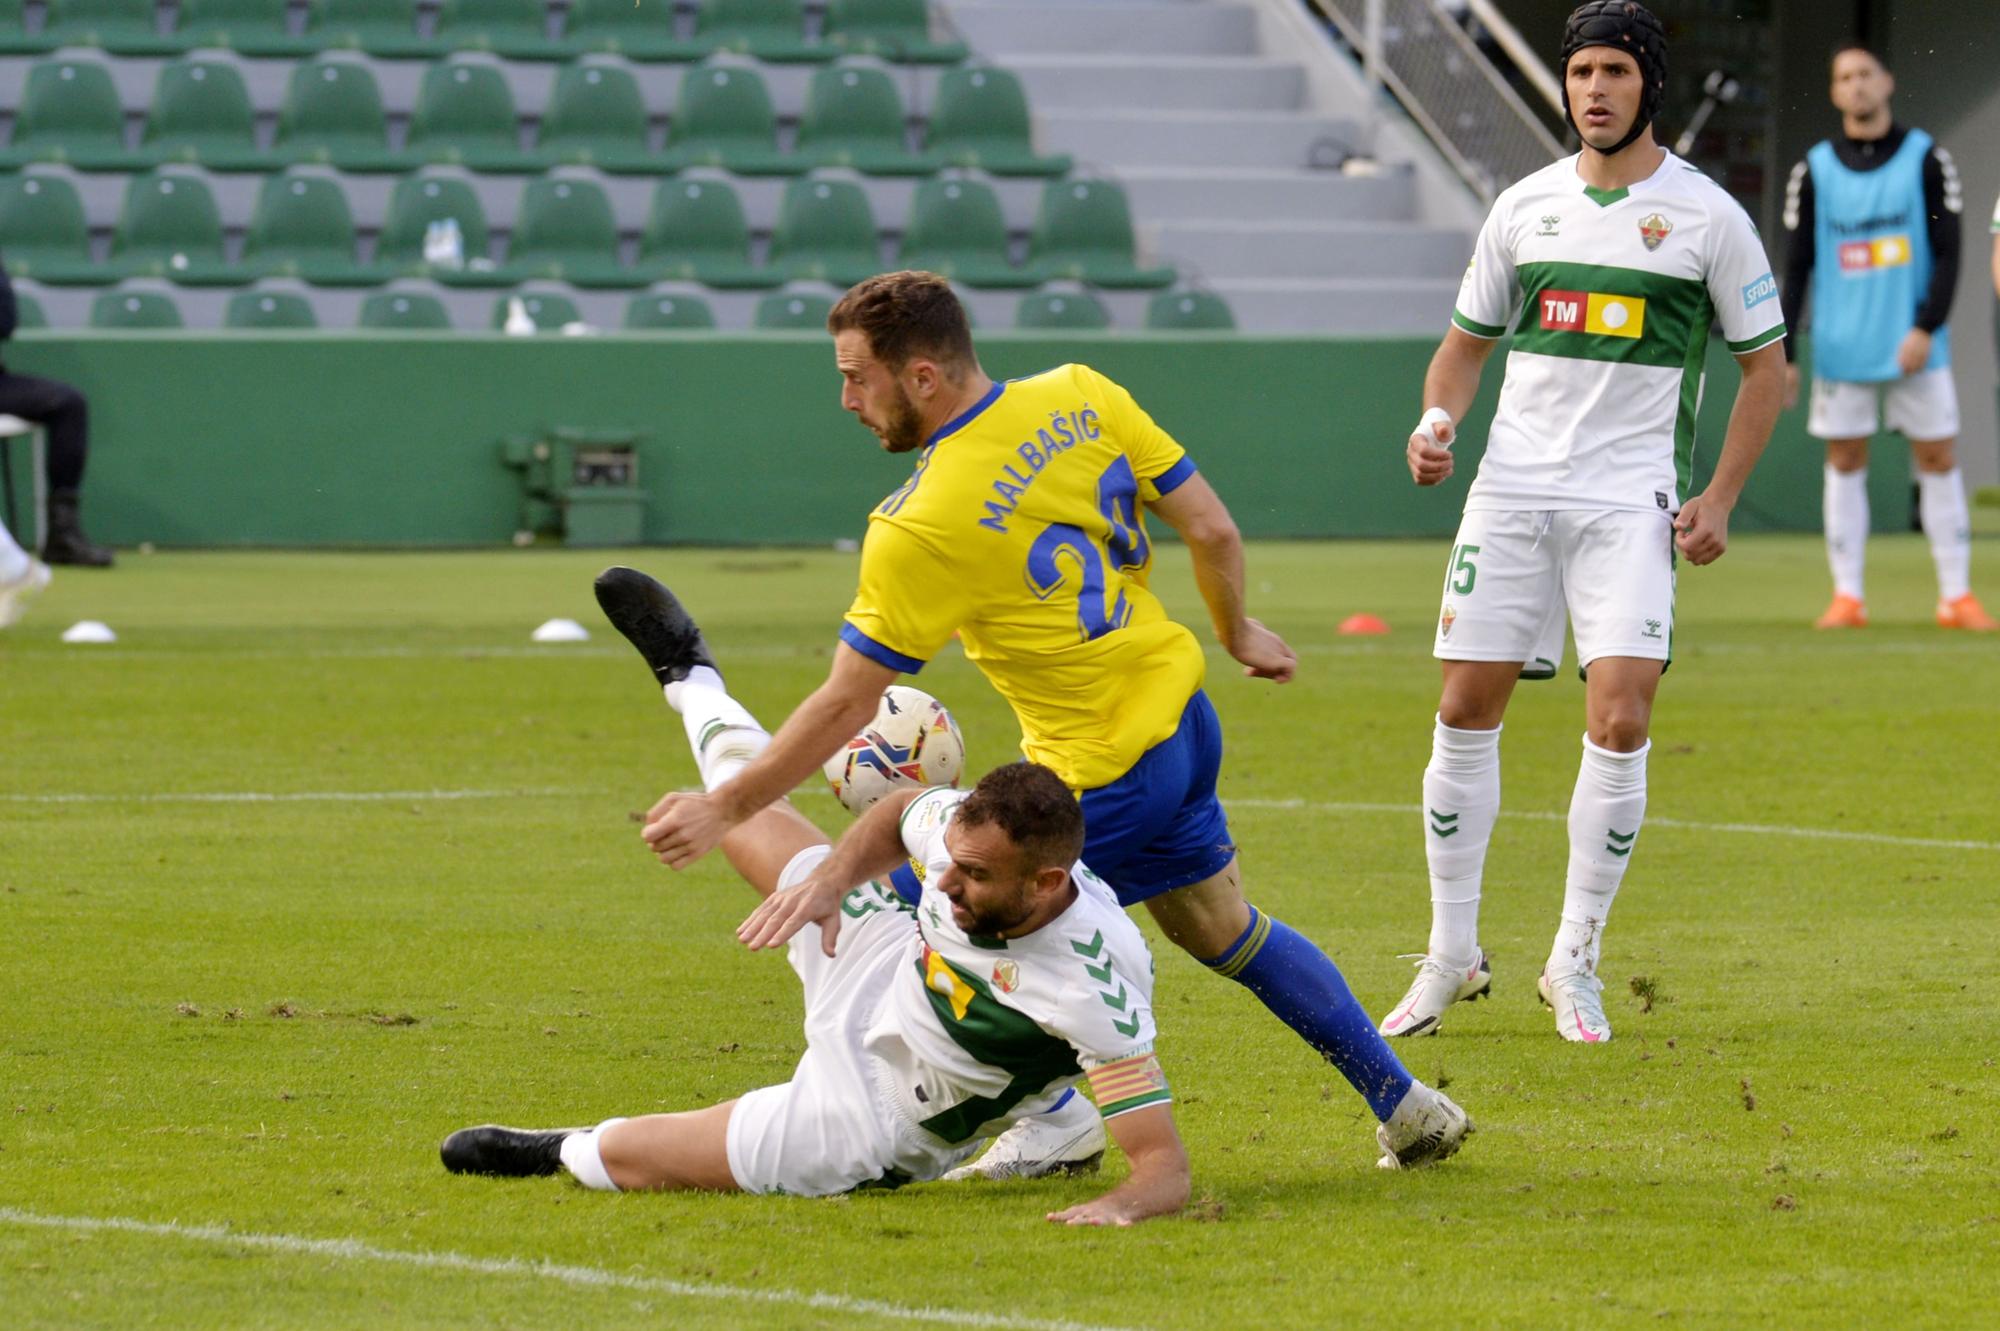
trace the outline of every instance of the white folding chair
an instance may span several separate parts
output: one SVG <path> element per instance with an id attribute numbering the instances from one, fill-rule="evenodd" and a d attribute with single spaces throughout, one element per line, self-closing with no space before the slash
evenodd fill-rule
<path id="1" fill-rule="evenodd" d="M 15 485 L 12 463 L 12 443 L 17 438 L 27 438 L 29 442 L 33 508 L 33 542 L 27 546 L 32 550 L 39 549 L 46 540 L 47 504 L 46 450 L 44 433 L 38 424 L 12 415 L 0 414 L 0 491 L 4 496 L 5 521 L 8 529 L 18 537 L 22 534 L 17 524 Z"/>

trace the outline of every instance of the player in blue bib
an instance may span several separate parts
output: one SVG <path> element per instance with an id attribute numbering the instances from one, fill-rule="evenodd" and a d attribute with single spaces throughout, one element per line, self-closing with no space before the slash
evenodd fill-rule
<path id="1" fill-rule="evenodd" d="M 1868 621 L 1863 576 L 1869 517 L 1866 481 L 1867 443 L 1883 424 L 1910 440 L 1918 473 L 1922 521 L 1936 564 L 1940 592 L 1935 616 L 1940 627 L 1990 631 L 2000 627 L 1971 593 L 1969 516 L 1954 448 L 1959 422 L 1946 327 L 1959 266 L 1961 193 L 1952 157 L 1924 131 L 1895 124 L 1889 107 L 1895 81 L 1878 53 L 1852 44 L 1833 56 L 1831 98 L 1842 114 L 1842 133 L 1814 146 L 1790 173 L 1784 221 L 1793 239 L 1783 292 L 1786 324 L 1796 330 L 1808 302 L 1814 375 L 1807 431 L 1827 443 L 1823 518 L 1835 597 L 1816 628 L 1863 628 Z M 1788 406 L 1797 400 L 1798 371 L 1788 371 Z"/>

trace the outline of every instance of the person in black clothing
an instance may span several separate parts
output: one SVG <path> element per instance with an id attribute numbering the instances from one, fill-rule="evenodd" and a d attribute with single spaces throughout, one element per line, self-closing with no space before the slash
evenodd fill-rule
<path id="1" fill-rule="evenodd" d="M 1810 296 L 1814 376 L 1807 432 L 1826 442 L 1825 531 L 1835 596 L 1816 628 L 1861 628 L 1868 622 L 1862 581 L 1869 520 L 1865 473 L 1869 440 L 1883 424 L 1909 439 L 1918 475 L 1922 518 L 1937 568 L 1939 591 L 1936 618 L 1941 627 L 1990 631 L 1998 627 L 1971 593 L 1968 509 L 1954 451 L 1960 416 L 1951 373 L 1947 324 L 1960 265 L 1962 192 L 1949 152 L 1922 130 L 1895 124 L 1889 105 L 1896 83 L 1880 56 L 1862 45 L 1848 45 L 1832 57 L 1831 100 L 1842 116 L 1842 133 L 1813 147 L 1790 174 L 1784 219 L 1792 244 L 1781 296 L 1788 325 L 1797 330 Z M 1797 400 L 1798 370 L 1787 369 L 1787 407 Z"/>
<path id="2" fill-rule="evenodd" d="M 79 524 L 79 495 L 87 454 L 88 410 L 85 398 L 72 384 L 14 373 L 0 363 L 0 412 L 40 424 L 47 432 L 48 513 L 46 538 L 40 557 L 48 564 L 108 566 L 114 561 L 111 550 L 90 541 Z M 0 265 L 0 342 L 12 337 L 17 325 L 17 304 L 11 283 Z"/>

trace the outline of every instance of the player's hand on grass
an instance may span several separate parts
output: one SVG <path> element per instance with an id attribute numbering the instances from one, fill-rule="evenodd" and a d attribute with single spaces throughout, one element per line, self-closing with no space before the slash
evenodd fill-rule
<path id="1" fill-rule="evenodd" d="M 1450 445 L 1455 441 L 1455 425 L 1440 409 L 1426 414 L 1419 426 L 1409 437 L 1406 449 L 1406 458 L 1414 480 L 1420 486 L 1434 486 L 1452 477 L 1454 466 Z"/>
<path id="2" fill-rule="evenodd" d="M 1906 376 L 1914 375 L 1923 370 L 1931 355 L 1933 340 L 1932 335 L 1920 328 L 1912 328 L 1900 344 L 1896 358 L 1899 371 Z"/>
<path id="3" fill-rule="evenodd" d="M 1785 370 L 1783 410 L 1793 410 L 1797 405 L 1800 397 L 1801 381 L 1800 371 L 1796 365 L 1788 363 Z"/>
<path id="4" fill-rule="evenodd" d="M 1681 555 L 1697 566 L 1712 563 L 1726 551 L 1730 507 L 1704 494 L 1689 498 L 1674 521 L 1676 543 Z"/>
<path id="5" fill-rule="evenodd" d="M 1268 679 L 1280 683 L 1288 682 L 1296 674 L 1297 655 L 1280 636 L 1252 618 L 1246 618 L 1234 641 L 1225 645 L 1233 658 L 1243 665 L 1246 677 Z"/>
<path id="6" fill-rule="evenodd" d="M 765 898 L 737 929 L 737 937 L 750 951 L 783 946 L 808 923 L 820 924 L 822 949 L 828 957 L 833 957 L 840 924 L 840 906 L 847 893 L 833 880 L 816 875 Z"/>
<path id="7" fill-rule="evenodd" d="M 1045 1218 L 1050 1222 L 1069 1226 L 1116 1227 L 1129 1227 L 1146 1216 L 1142 1214 L 1135 1214 L 1133 1207 L 1118 1201 L 1111 1193 L 1060 1211 L 1048 1213 Z"/>
<path id="8" fill-rule="evenodd" d="M 700 792 L 673 792 L 664 796 L 650 810 L 641 836 L 662 863 L 677 870 L 688 867 L 712 850 L 729 830 L 731 824 L 712 794 Z"/>

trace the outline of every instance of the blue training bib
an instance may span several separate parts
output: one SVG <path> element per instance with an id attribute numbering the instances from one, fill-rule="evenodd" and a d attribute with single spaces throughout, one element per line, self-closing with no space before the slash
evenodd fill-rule
<path id="1" fill-rule="evenodd" d="M 1807 153 L 1814 189 L 1816 259 L 1811 294 L 1812 361 L 1817 377 L 1845 382 L 1883 382 L 1903 377 L 1894 357 L 1928 291 L 1934 260 L 1929 241 L 1923 182 L 1924 163 L 1934 143 L 1930 135 L 1913 128 L 1890 161 L 1871 171 L 1854 171 L 1840 161 L 1830 141 L 1822 141 Z M 1926 370 L 1949 366 L 1948 330 L 1939 329 Z"/>

